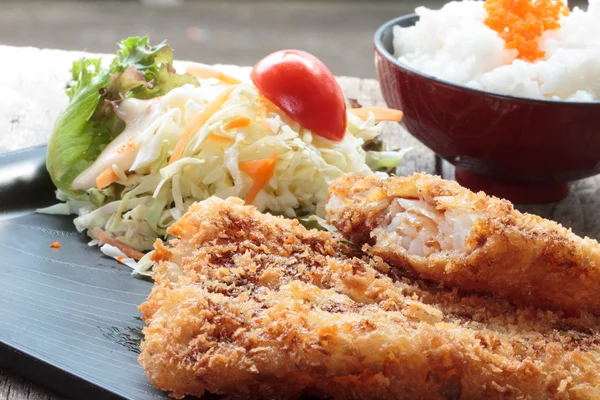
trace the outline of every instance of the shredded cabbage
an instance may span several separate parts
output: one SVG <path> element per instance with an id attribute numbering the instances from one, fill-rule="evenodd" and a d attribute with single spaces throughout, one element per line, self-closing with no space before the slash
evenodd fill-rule
<path id="1" fill-rule="evenodd" d="M 122 251 L 115 247 L 109 244 L 103 244 L 100 249 L 102 253 L 108 256 L 113 258 L 123 264 L 131 268 L 135 272 L 139 273 L 142 275 L 144 274 L 137 271 L 137 264 L 135 260 L 126 256 Z"/>

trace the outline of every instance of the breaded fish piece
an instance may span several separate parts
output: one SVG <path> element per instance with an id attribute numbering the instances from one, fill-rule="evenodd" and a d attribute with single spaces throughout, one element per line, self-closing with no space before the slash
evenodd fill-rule
<path id="1" fill-rule="evenodd" d="M 455 291 L 428 286 L 427 282 L 413 282 L 401 277 L 394 281 L 384 273 L 390 268 L 378 258 L 361 259 L 328 232 L 308 231 L 296 222 L 262 214 L 236 199 L 222 200 L 212 198 L 195 205 L 169 231 L 177 238 L 168 245 L 158 242 L 153 256 L 155 285 L 147 301 L 139 307 L 147 326 L 139 360 L 151 383 L 178 398 L 186 394 L 200 396 L 208 392 L 225 395 L 234 399 L 293 399 L 306 395 L 346 399 L 592 399 L 600 397 L 599 321 L 593 317 L 563 319 L 560 314 L 528 308 L 518 309 L 506 302 L 477 296 L 461 296 Z"/>
<path id="2" fill-rule="evenodd" d="M 510 202 L 480 193 L 474 193 L 454 182 L 424 174 L 415 174 L 409 177 L 347 176 L 334 181 L 330 186 L 326 207 L 329 222 L 355 243 L 364 246 L 363 250 L 372 255 L 380 256 L 393 266 L 405 269 L 420 277 L 465 290 L 490 293 L 521 304 L 558 309 L 571 313 L 587 311 L 600 315 L 600 245 L 596 240 L 580 237 L 555 222 L 515 210 Z"/>

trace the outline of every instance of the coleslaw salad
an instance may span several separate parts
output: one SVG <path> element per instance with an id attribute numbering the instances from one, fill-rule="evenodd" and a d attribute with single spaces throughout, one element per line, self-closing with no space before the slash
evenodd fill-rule
<path id="1" fill-rule="evenodd" d="M 111 110 L 123 125 L 117 135 L 113 134 L 95 158 L 73 177 L 69 186 L 58 184 L 57 197 L 62 203 L 37 211 L 55 214 L 77 214 L 74 223 L 79 232 L 87 231 L 92 238 L 91 245 L 103 244 L 102 252 L 133 268 L 134 273 L 147 274 L 151 264 L 146 255 L 137 261 L 125 254 L 128 247 L 139 252 L 151 250 L 156 239 L 166 237 L 168 227 L 185 213 L 191 204 L 214 196 L 225 198 L 232 196 L 243 198 L 259 210 L 292 218 L 323 218 L 324 204 L 329 182 L 345 174 L 352 173 L 370 174 L 381 168 L 390 169 L 398 165 L 407 151 L 370 151 L 362 149 L 365 144 L 376 139 L 379 132 L 374 112 L 353 113 L 349 108 L 346 133 L 341 141 L 334 142 L 313 134 L 289 117 L 264 97 L 252 83 L 241 81 L 206 67 L 192 66 L 187 70 L 196 76 L 192 82 L 187 78 L 178 86 L 149 98 L 123 96 L 117 101 L 110 101 Z M 99 228 L 126 248 L 103 242 L 93 232 Z M 49 167 L 54 180 L 59 180 Z"/>

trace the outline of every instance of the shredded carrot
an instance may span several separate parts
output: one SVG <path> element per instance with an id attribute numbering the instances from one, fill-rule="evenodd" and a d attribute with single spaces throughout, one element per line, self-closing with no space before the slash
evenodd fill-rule
<path id="1" fill-rule="evenodd" d="M 229 137 L 214 133 L 210 135 L 209 135 L 206 140 L 220 143 L 224 143 L 231 144 L 235 142 L 235 140 Z"/>
<path id="2" fill-rule="evenodd" d="M 119 240 L 114 238 L 105 232 L 101 228 L 97 227 L 92 229 L 91 233 L 97 240 L 103 243 L 111 245 L 117 248 L 128 257 L 136 260 L 140 260 L 144 255 L 144 254 L 126 244 Z"/>
<path id="3" fill-rule="evenodd" d="M 100 174 L 96 179 L 96 186 L 98 189 L 102 189 L 119 180 L 119 178 L 116 173 L 115 173 L 111 167 L 109 167 Z"/>
<path id="4" fill-rule="evenodd" d="M 401 120 L 403 116 L 402 111 L 380 107 L 365 107 L 363 108 L 356 108 L 350 109 L 350 112 L 358 117 L 364 121 L 368 119 L 372 112 L 376 122 L 387 121 L 397 122 Z"/>
<path id="5" fill-rule="evenodd" d="M 117 259 L 120 263 L 121 262 L 124 260 L 124 257 L 122 256 L 118 256 Z"/>
<path id="6" fill-rule="evenodd" d="M 224 132 L 225 131 L 233 129 L 241 128 L 249 126 L 251 124 L 251 120 L 248 118 L 243 116 L 235 119 L 226 124 L 223 128 Z"/>
<path id="7" fill-rule="evenodd" d="M 267 184 L 274 174 L 278 155 L 276 149 L 270 156 L 269 158 L 263 159 L 239 162 L 238 166 L 240 171 L 249 176 L 254 181 L 246 196 L 245 204 L 248 205 L 252 204 L 258 194 Z"/>
<path id="8" fill-rule="evenodd" d="M 193 118 L 185 127 L 182 135 L 177 143 L 173 152 L 169 160 L 169 164 L 170 164 L 180 159 L 189 140 L 208 120 L 212 115 L 216 113 L 225 102 L 232 91 L 234 87 L 229 87 L 219 94 L 212 102 L 208 104 L 204 110 Z"/>
<path id="9" fill-rule="evenodd" d="M 186 67 L 186 72 L 195 77 L 201 79 L 206 79 L 215 78 L 227 84 L 238 84 L 242 82 L 238 79 L 226 74 L 211 66 L 203 64 L 193 64 Z"/>
<path id="10" fill-rule="evenodd" d="M 261 122 L 261 128 L 266 131 L 268 131 L 272 128 L 270 126 L 266 121 L 266 113 L 263 109 L 262 113 Z"/>
<path id="11" fill-rule="evenodd" d="M 519 58 L 531 62 L 543 57 L 545 53 L 539 48 L 539 39 L 545 30 L 554 30 L 560 27 L 559 20 L 561 16 L 569 15 L 569 8 L 560 0 L 486 0 L 484 6 L 488 15 L 485 21 L 486 25 L 497 32 L 504 41 L 507 49 L 517 49 Z"/>
<path id="12" fill-rule="evenodd" d="M 257 102 L 261 110 L 261 127 L 265 130 L 271 130 L 270 125 L 266 122 L 267 118 L 267 114 L 270 110 L 272 103 L 264 97 L 260 96 L 257 100 Z"/>
<path id="13" fill-rule="evenodd" d="M 61 246 L 60 242 L 54 242 L 50 244 L 50 248 L 55 249 L 59 249 Z"/>

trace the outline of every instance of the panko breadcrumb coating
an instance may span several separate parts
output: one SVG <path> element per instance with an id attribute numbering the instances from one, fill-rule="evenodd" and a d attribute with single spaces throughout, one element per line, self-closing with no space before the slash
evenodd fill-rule
<path id="1" fill-rule="evenodd" d="M 412 281 L 400 276 L 390 279 L 388 266 L 377 257 L 363 259 L 328 232 L 308 231 L 297 222 L 259 213 L 253 206 L 245 206 L 241 200 L 211 198 L 194 206 L 168 230 L 177 238 L 169 244 L 156 243 L 154 275 L 156 282 L 150 297 L 140 308 L 147 326 L 139 360 L 152 384 L 178 398 L 186 394 L 201 396 L 207 392 L 222 394 L 234 399 L 293 399 L 306 395 L 346 399 L 600 399 L 599 321 L 590 315 L 569 319 L 558 313 L 530 308 L 517 308 L 504 301 L 438 287 L 422 281 Z"/>
<path id="2" fill-rule="evenodd" d="M 474 193 L 455 182 L 424 174 L 415 174 L 409 177 L 349 176 L 334 181 L 330 186 L 326 207 L 329 223 L 335 226 L 348 238 L 363 247 L 364 252 L 381 257 L 393 266 L 407 270 L 420 277 L 464 290 L 488 293 L 520 304 L 551 308 L 577 314 L 583 311 L 600 314 L 600 244 L 592 239 L 580 237 L 555 222 L 515 210 L 510 202 L 480 193 Z"/>

